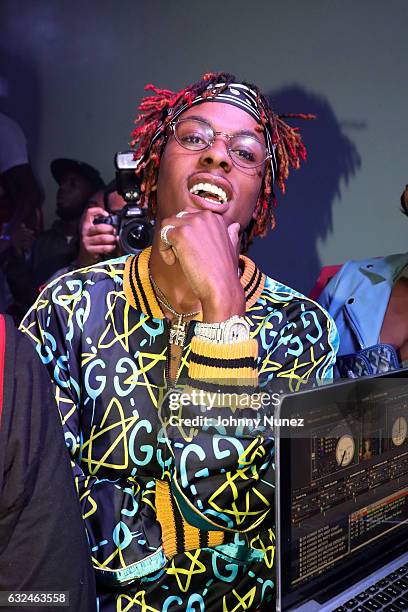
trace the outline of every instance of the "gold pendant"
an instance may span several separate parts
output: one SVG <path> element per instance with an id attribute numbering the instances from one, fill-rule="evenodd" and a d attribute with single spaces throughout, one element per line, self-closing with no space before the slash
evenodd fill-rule
<path id="1" fill-rule="evenodd" d="M 170 330 L 170 336 L 169 340 L 170 344 L 173 344 L 179 346 L 183 346 L 186 334 L 185 329 L 186 323 L 182 321 L 182 317 L 179 317 L 177 321 L 172 323 Z"/>

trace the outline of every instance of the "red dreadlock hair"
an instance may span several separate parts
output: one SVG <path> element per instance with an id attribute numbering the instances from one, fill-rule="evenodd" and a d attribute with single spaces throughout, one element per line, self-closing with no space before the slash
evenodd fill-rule
<path id="1" fill-rule="evenodd" d="M 147 207 L 151 218 L 154 218 L 157 207 L 156 184 L 161 157 L 166 141 L 167 129 L 175 113 L 181 106 L 186 104 L 190 106 L 196 97 L 211 98 L 222 92 L 232 83 L 238 82 L 233 74 L 221 73 L 205 73 L 201 80 L 176 93 L 172 91 L 157 88 L 151 84 L 146 85 L 145 90 L 152 90 L 155 95 L 144 97 L 139 107 L 140 114 L 135 120 L 136 127 L 132 133 L 131 147 L 136 148 L 135 155 L 139 162 L 136 171 L 141 180 L 142 206 Z M 313 119 L 314 115 L 297 114 L 277 115 L 270 109 L 268 101 L 254 84 L 242 83 L 255 91 L 257 95 L 257 104 L 263 126 L 268 126 L 275 146 L 276 166 L 276 174 L 275 179 L 281 192 L 285 194 L 285 182 L 289 175 L 289 166 L 298 170 L 301 160 L 306 160 L 306 149 L 297 128 L 290 127 L 283 119 L 292 118 Z M 273 175 L 271 165 L 267 164 L 262 186 L 255 210 L 255 220 L 251 222 L 244 234 L 242 248 L 245 253 L 255 236 L 265 236 L 269 228 L 273 229 L 276 225 L 274 211 L 276 199 L 273 187 Z M 151 139 L 158 129 L 159 135 L 151 146 Z M 211 86 L 222 85 L 215 91 Z"/>

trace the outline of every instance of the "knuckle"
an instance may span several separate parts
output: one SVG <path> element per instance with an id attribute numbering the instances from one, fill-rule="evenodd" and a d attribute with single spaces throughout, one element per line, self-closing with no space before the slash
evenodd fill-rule
<path id="1" fill-rule="evenodd" d="M 170 225 L 174 223 L 172 223 L 172 219 L 171 217 L 167 217 L 163 219 L 162 219 L 161 223 L 160 228 L 161 229 L 167 225 Z"/>
<path id="2" fill-rule="evenodd" d="M 182 226 L 180 226 L 180 227 L 170 231 L 172 231 L 171 237 L 172 241 L 179 240 L 177 241 L 182 241 L 187 239 L 189 235 L 190 231 L 190 225 L 186 224 Z"/>

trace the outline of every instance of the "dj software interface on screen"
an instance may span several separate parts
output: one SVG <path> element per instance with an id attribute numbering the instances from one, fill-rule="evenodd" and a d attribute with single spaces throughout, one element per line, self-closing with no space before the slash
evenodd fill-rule
<path id="1" fill-rule="evenodd" d="M 309 436 L 292 444 L 291 470 L 292 486 L 291 513 L 292 542 L 291 561 L 292 585 L 300 584 L 330 567 L 369 543 L 400 527 L 408 518 L 408 393 L 400 387 L 394 391 L 361 401 L 353 410 L 335 404 L 309 412 L 308 421 Z"/>

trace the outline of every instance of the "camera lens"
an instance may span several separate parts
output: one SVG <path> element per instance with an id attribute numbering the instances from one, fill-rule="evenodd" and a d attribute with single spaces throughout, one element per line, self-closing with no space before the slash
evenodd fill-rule
<path id="1" fill-rule="evenodd" d="M 150 232 L 147 224 L 143 223 L 136 223 L 128 228 L 127 239 L 128 243 L 132 249 L 141 250 L 149 246 L 150 242 Z"/>
<path id="2" fill-rule="evenodd" d="M 123 250 L 126 253 L 137 253 L 151 245 L 152 242 L 153 230 L 151 223 L 134 219 L 127 223 L 123 224 L 119 235 L 119 239 Z"/>
<path id="3" fill-rule="evenodd" d="M 153 232 L 153 223 L 147 220 L 145 213 L 139 207 L 127 204 L 120 212 L 121 219 L 119 233 L 119 242 L 123 253 L 129 253 L 136 254 L 152 244 Z"/>

